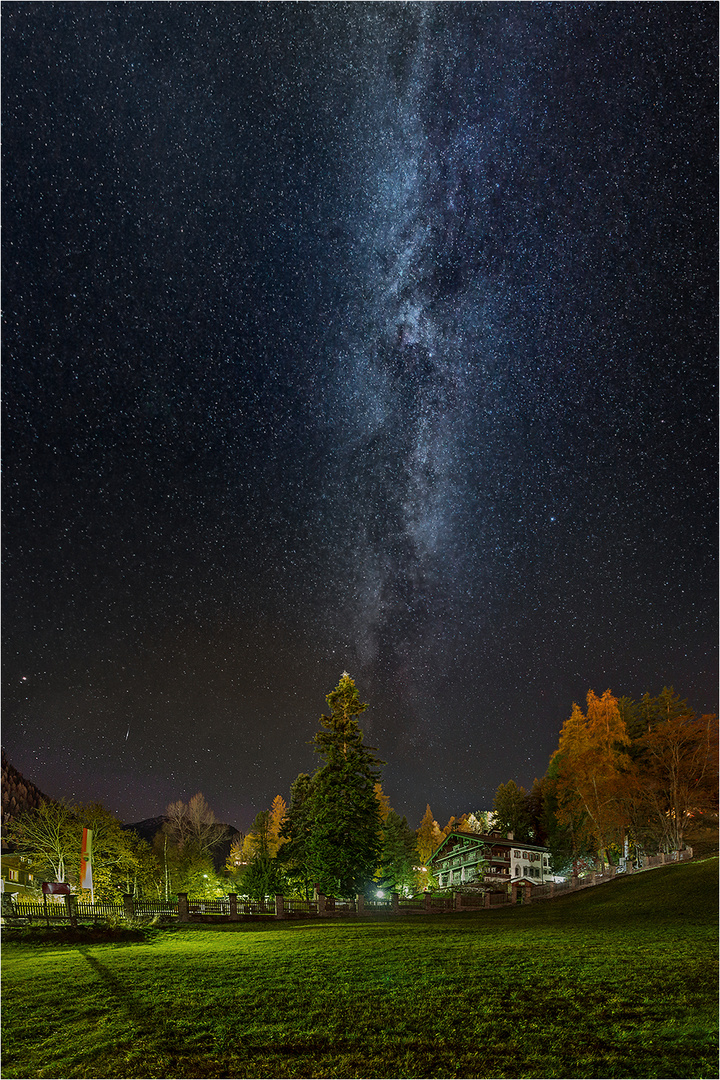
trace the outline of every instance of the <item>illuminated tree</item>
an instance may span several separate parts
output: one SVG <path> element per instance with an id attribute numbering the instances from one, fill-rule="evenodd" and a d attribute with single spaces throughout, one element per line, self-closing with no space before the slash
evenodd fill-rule
<path id="1" fill-rule="evenodd" d="M 391 809 L 389 797 L 384 794 L 381 783 L 376 783 L 374 786 L 375 793 L 379 808 L 381 819 L 384 823 Z"/>
<path id="2" fill-rule="evenodd" d="M 639 781 L 643 797 L 661 844 L 667 851 L 683 848 L 685 831 L 695 815 L 711 810 L 716 810 L 718 783 L 718 721 L 715 715 L 706 715 L 696 720 L 691 713 L 673 717 L 652 727 L 640 740 Z"/>
<path id="3" fill-rule="evenodd" d="M 466 819 L 464 825 L 464 830 L 479 834 L 486 834 L 489 830 L 489 825 L 487 820 L 488 814 L 484 812 L 478 811 L 469 814 Z"/>
<path id="4" fill-rule="evenodd" d="M 414 890 L 417 882 L 419 860 L 415 833 L 409 827 L 405 817 L 401 817 L 393 810 L 389 808 L 382 825 L 381 847 L 377 879 L 382 886 L 393 891 Z"/>
<path id="5" fill-rule="evenodd" d="M 312 786 L 312 779 L 309 774 L 301 773 L 292 784 L 290 795 L 290 805 L 286 812 L 281 828 L 280 834 L 284 842 L 279 852 L 279 858 L 285 870 L 289 884 L 309 901 L 312 881 L 309 844 L 311 829 L 310 802 L 309 796 Z"/>
<path id="6" fill-rule="evenodd" d="M 459 820 L 453 815 L 452 815 L 444 827 L 441 831 L 443 838 L 447 836 L 452 830 L 454 825 L 459 824 Z"/>
<path id="7" fill-rule="evenodd" d="M 79 879 L 82 830 L 84 826 L 92 830 L 92 868 L 95 899 L 116 899 L 126 891 L 137 892 L 143 885 L 153 887 L 157 875 L 150 847 L 130 830 L 126 830 L 101 804 L 71 805 L 49 801 L 11 821 L 6 828 L 6 836 L 17 852 L 30 858 L 32 871 L 36 876 L 46 874 L 51 880 L 68 881 L 77 886 Z"/>
<path id="8" fill-rule="evenodd" d="M 163 893 L 163 876 L 162 865 L 153 846 L 131 829 L 125 828 L 124 832 L 131 857 L 120 871 L 122 881 L 118 880 L 119 875 L 115 875 L 116 885 L 122 884 L 122 892 L 131 894 L 137 897 L 149 895 L 161 900 Z"/>
<path id="9" fill-rule="evenodd" d="M 226 870 L 233 872 L 240 870 L 245 863 L 243 852 L 246 836 L 242 833 L 238 833 L 232 840 L 229 852 L 226 861 Z"/>
<path id="10" fill-rule="evenodd" d="M 5 829 L 5 837 L 13 846 L 15 850 L 31 859 L 34 873 L 48 873 L 48 878 L 65 883 L 67 871 L 79 864 L 82 828 L 75 809 L 64 802 L 47 802 L 41 803 L 38 807 L 19 815 L 8 823 Z"/>
<path id="11" fill-rule="evenodd" d="M 321 730 L 314 738 L 316 752 L 323 756 L 325 762 L 314 775 L 309 796 L 309 814 L 311 825 L 308 840 L 309 863 L 316 881 L 328 895 L 349 895 L 362 890 L 373 878 L 380 851 L 381 817 L 374 786 L 380 781 L 379 766 L 383 764 L 374 754 L 374 748 L 366 747 L 356 717 L 368 707 L 361 702 L 354 681 L 344 672 L 338 686 L 326 697 L 331 713 L 320 717 Z"/>
<path id="12" fill-rule="evenodd" d="M 587 715 L 574 703 L 571 715 L 561 730 L 558 749 L 552 759 L 556 772 L 557 815 L 560 822 L 581 834 L 575 838 L 578 843 L 590 836 L 594 837 L 598 853 L 603 862 L 609 862 L 609 849 L 612 844 L 620 845 L 629 820 L 625 789 L 632 780 L 632 763 L 628 755 L 629 738 L 615 698 L 609 689 L 599 699 L 591 689 L 587 696 Z"/>
<path id="13" fill-rule="evenodd" d="M 155 851 L 161 856 L 166 898 L 180 890 L 196 895 L 216 895 L 218 886 L 213 860 L 213 851 L 227 836 L 227 827 L 219 822 L 202 794 L 198 792 L 186 805 L 180 800 L 170 804 L 166 811 L 166 819 L 161 831 L 164 837 L 157 837 L 154 843 Z"/>
<path id="14" fill-rule="evenodd" d="M 418 853 L 419 859 L 424 865 L 430 857 L 440 844 L 443 838 L 443 834 L 434 818 L 429 804 L 427 804 L 425 813 L 416 832 Z"/>
<path id="15" fill-rule="evenodd" d="M 282 892 L 284 881 L 281 865 L 272 853 L 272 848 L 276 841 L 272 832 L 273 824 L 271 811 L 265 810 L 256 815 L 249 837 L 252 837 L 252 853 L 240 876 L 241 886 L 243 893 L 259 900 Z"/>
<path id="16" fill-rule="evenodd" d="M 280 795 L 277 795 L 273 801 L 269 814 L 268 829 L 268 851 L 271 858 L 275 858 L 277 855 L 281 846 L 285 843 L 285 839 L 282 835 L 282 827 L 287 811 L 287 807 L 285 802 Z"/>
<path id="17" fill-rule="evenodd" d="M 92 830 L 92 865 L 93 889 L 96 900 L 117 899 L 126 891 L 137 892 L 140 878 L 147 878 L 150 872 L 151 851 L 148 844 L 130 830 L 125 830 L 120 822 L 99 803 L 73 806 L 80 826 Z M 79 847 L 72 872 L 79 876 Z"/>
<path id="18" fill-rule="evenodd" d="M 205 855 L 209 855 L 213 848 L 225 839 L 227 834 L 227 827 L 218 822 L 214 812 L 209 806 L 200 791 L 192 797 L 187 805 L 180 800 L 168 805 L 166 812 L 166 821 L 164 829 L 180 851 L 191 848 Z"/>

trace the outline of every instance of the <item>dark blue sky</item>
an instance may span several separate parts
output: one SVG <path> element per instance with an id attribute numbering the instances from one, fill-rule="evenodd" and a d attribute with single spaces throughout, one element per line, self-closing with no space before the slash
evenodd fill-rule
<path id="1" fill-rule="evenodd" d="M 42 4 L 3 4 L 4 748 L 15 766 L 49 795 L 101 800 L 127 822 L 152 815 L 201 789 L 220 817 L 241 828 L 315 762 L 309 745 L 327 694 L 347 668 L 370 704 L 363 728 L 386 762 L 384 786 L 395 808 L 416 826 L 428 800 L 437 819 L 490 805 L 499 782 L 530 783 L 545 770 L 562 722 L 590 688 L 637 696 L 671 685 L 699 711 L 717 710 L 717 391 L 716 4 Z"/>

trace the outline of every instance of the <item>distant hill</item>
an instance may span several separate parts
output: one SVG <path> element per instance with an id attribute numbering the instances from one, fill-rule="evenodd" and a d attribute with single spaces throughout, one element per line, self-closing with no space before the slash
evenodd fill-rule
<path id="1" fill-rule="evenodd" d="M 2 755 L 2 825 L 5 826 L 12 819 L 25 812 L 38 807 L 44 802 L 54 802 L 31 782 L 25 779 L 22 775 L 7 759 L 3 750 Z M 123 824 L 123 828 L 133 830 L 143 839 L 152 844 L 153 838 L 167 819 L 161 815 L 130 824 Z M 213 862 L 216 870 L 223 870 L 233 841 L 240 832 L 235 827 L 227 825 L 228 836 L 213 850 Z"/>
<path id="2" fill-rule="evenodd" d="M 153 839 L 167 819 L 164 815 L 146 819 L 136 823 L 125 824 L 123 828 L 133 830 L 143 839 L 152 844 Z M 212 855 L 215 871 L 223 871 L 233 840 L 241 833 L 234 826 L 226 825 L 227 837 L 213 849 Z"/>
<path id="3" fill-rule="evenodd" d="M 31 782 L 25 779 L 19 771 L 8 761 L 4 752 L 2 752 L 2 826 L 20 814 L 38 807 L 44 802 L 52 801 L 45 795 Z"/>
<path id="4" fill-rule="evenodd" d="M 126 824 L 122 825 L 124 829 L 131 829 L 137 833 L 141 838 L 152 844 L 153 838 L 167 819 L 164 815 L 141 820 L 140 822 Z"/>

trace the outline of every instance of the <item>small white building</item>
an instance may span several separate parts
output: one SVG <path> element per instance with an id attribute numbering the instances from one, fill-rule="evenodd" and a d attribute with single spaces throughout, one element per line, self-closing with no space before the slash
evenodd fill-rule
<path id="1" fill-rule="evenodd" d="M 552 878 L 551 861 L 550 855 L 547 849 L 538 845 L 523 844 L 511 847 L 511 882 L 523 878 L 533 881 L 536 885 Z"/>

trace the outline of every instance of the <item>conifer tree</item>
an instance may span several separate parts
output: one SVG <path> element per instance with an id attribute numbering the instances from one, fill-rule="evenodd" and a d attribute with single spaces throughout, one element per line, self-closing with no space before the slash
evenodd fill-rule
<path id="1" fill-rule="evenodd" d="M 278 794 L 273 801 L 270 811 L 268 826 L 268 845 L 270 857 L 273 858 L 277 857 L 280 847 L 284 844 L 285 840 L 282 834 L 282 827 L 287 811 L 287 807 L 283 798 Z"/>
<path id="2" fill-rule="evenodd" d="M 368 705 L 361 702 L 353 679 L 345 671 L 338 685 L 326 698 L 331 712 L 320 717 L 321 730 L 314 738 L 316 752 L 323 756 L 325 762 L 314 775 L 309 800 L 311 827 L 308 841 L 309 861 L 317 884 L 329 895 L 349 895 L 362 890 L 372 880 L 380 852 L 381 816 L 374 785 L 380 782 L 379 766 L 385 764 L 375 756 L 374 748 L 366 747 L 356 718 Z"/>
<path id="3" fill-rule="evenodd" d="M 433 815 L 429 804 L 427 804 L 425 813 L 416 831 L 419 860 L 424 864 L 438 847 L 443 838 L 443 833 Z"/>
<path id="4" fill-rule="evenodd" d="M 383 792 L 381 783 L 376 783 L 374 788 L 380 811 L 381 821 L 385 821 L 391 809 L 389 797 Z"/>
<path id="5" fill-rule="evenodd" d="M 307 900 L 310 899 L 311 872 L 309 843 L 312 824 L 310 813 L 311 809 L 310 796 L 313 781 L 309 774 L 301 773 L 291 785 L 290 802 L 280 829 L 280 837 L 283 841 L 278 857 L 285 869 L 289 883 Z"/>
<path id="6" fill-rule="evenodd" d="M 407 889 L 414 889 L 417 882 L 418 872 L 416 868 L 418 864 L 417 838 L 408 825 L 406 818 L 400 816 L 390 808 L 383 822 L 382 829 L 379 875 L 382 886 L 397 892 Z"/>
<path id="7" fill-rule="evenodd" d="M 272 820 L 271 812 L 266 810 L 257 814 L 251 831 L 253 839 L 253 852 L 247 865 L 242 874 L 242 887 L 245 893 L 254 899 L 262 900 L 282 892 L 284 881 L 281 865 L 271 854 L 273 839 L 271 834 Z"/>
<path id="8" fill-rule="evenodd" d="M 497 790 L 493 806 L 494 826 L 505 834 L 512 832 L 516 841 L 530 842 L 531 821 L 528 797 L 524 787 L 518 787 L 513 780 L 509 780 L 507 784 L 500 784 Z"/>
<path id="9" fill-rule="evenodd" d="M 543 787 L 541 779 L 535 778 L 532 788 L 527 797 L 527 807 L 530 819 L 530 837 L 535 844 L 545 844 L 547 837 L 545 819 L 545 811 Z"/>

